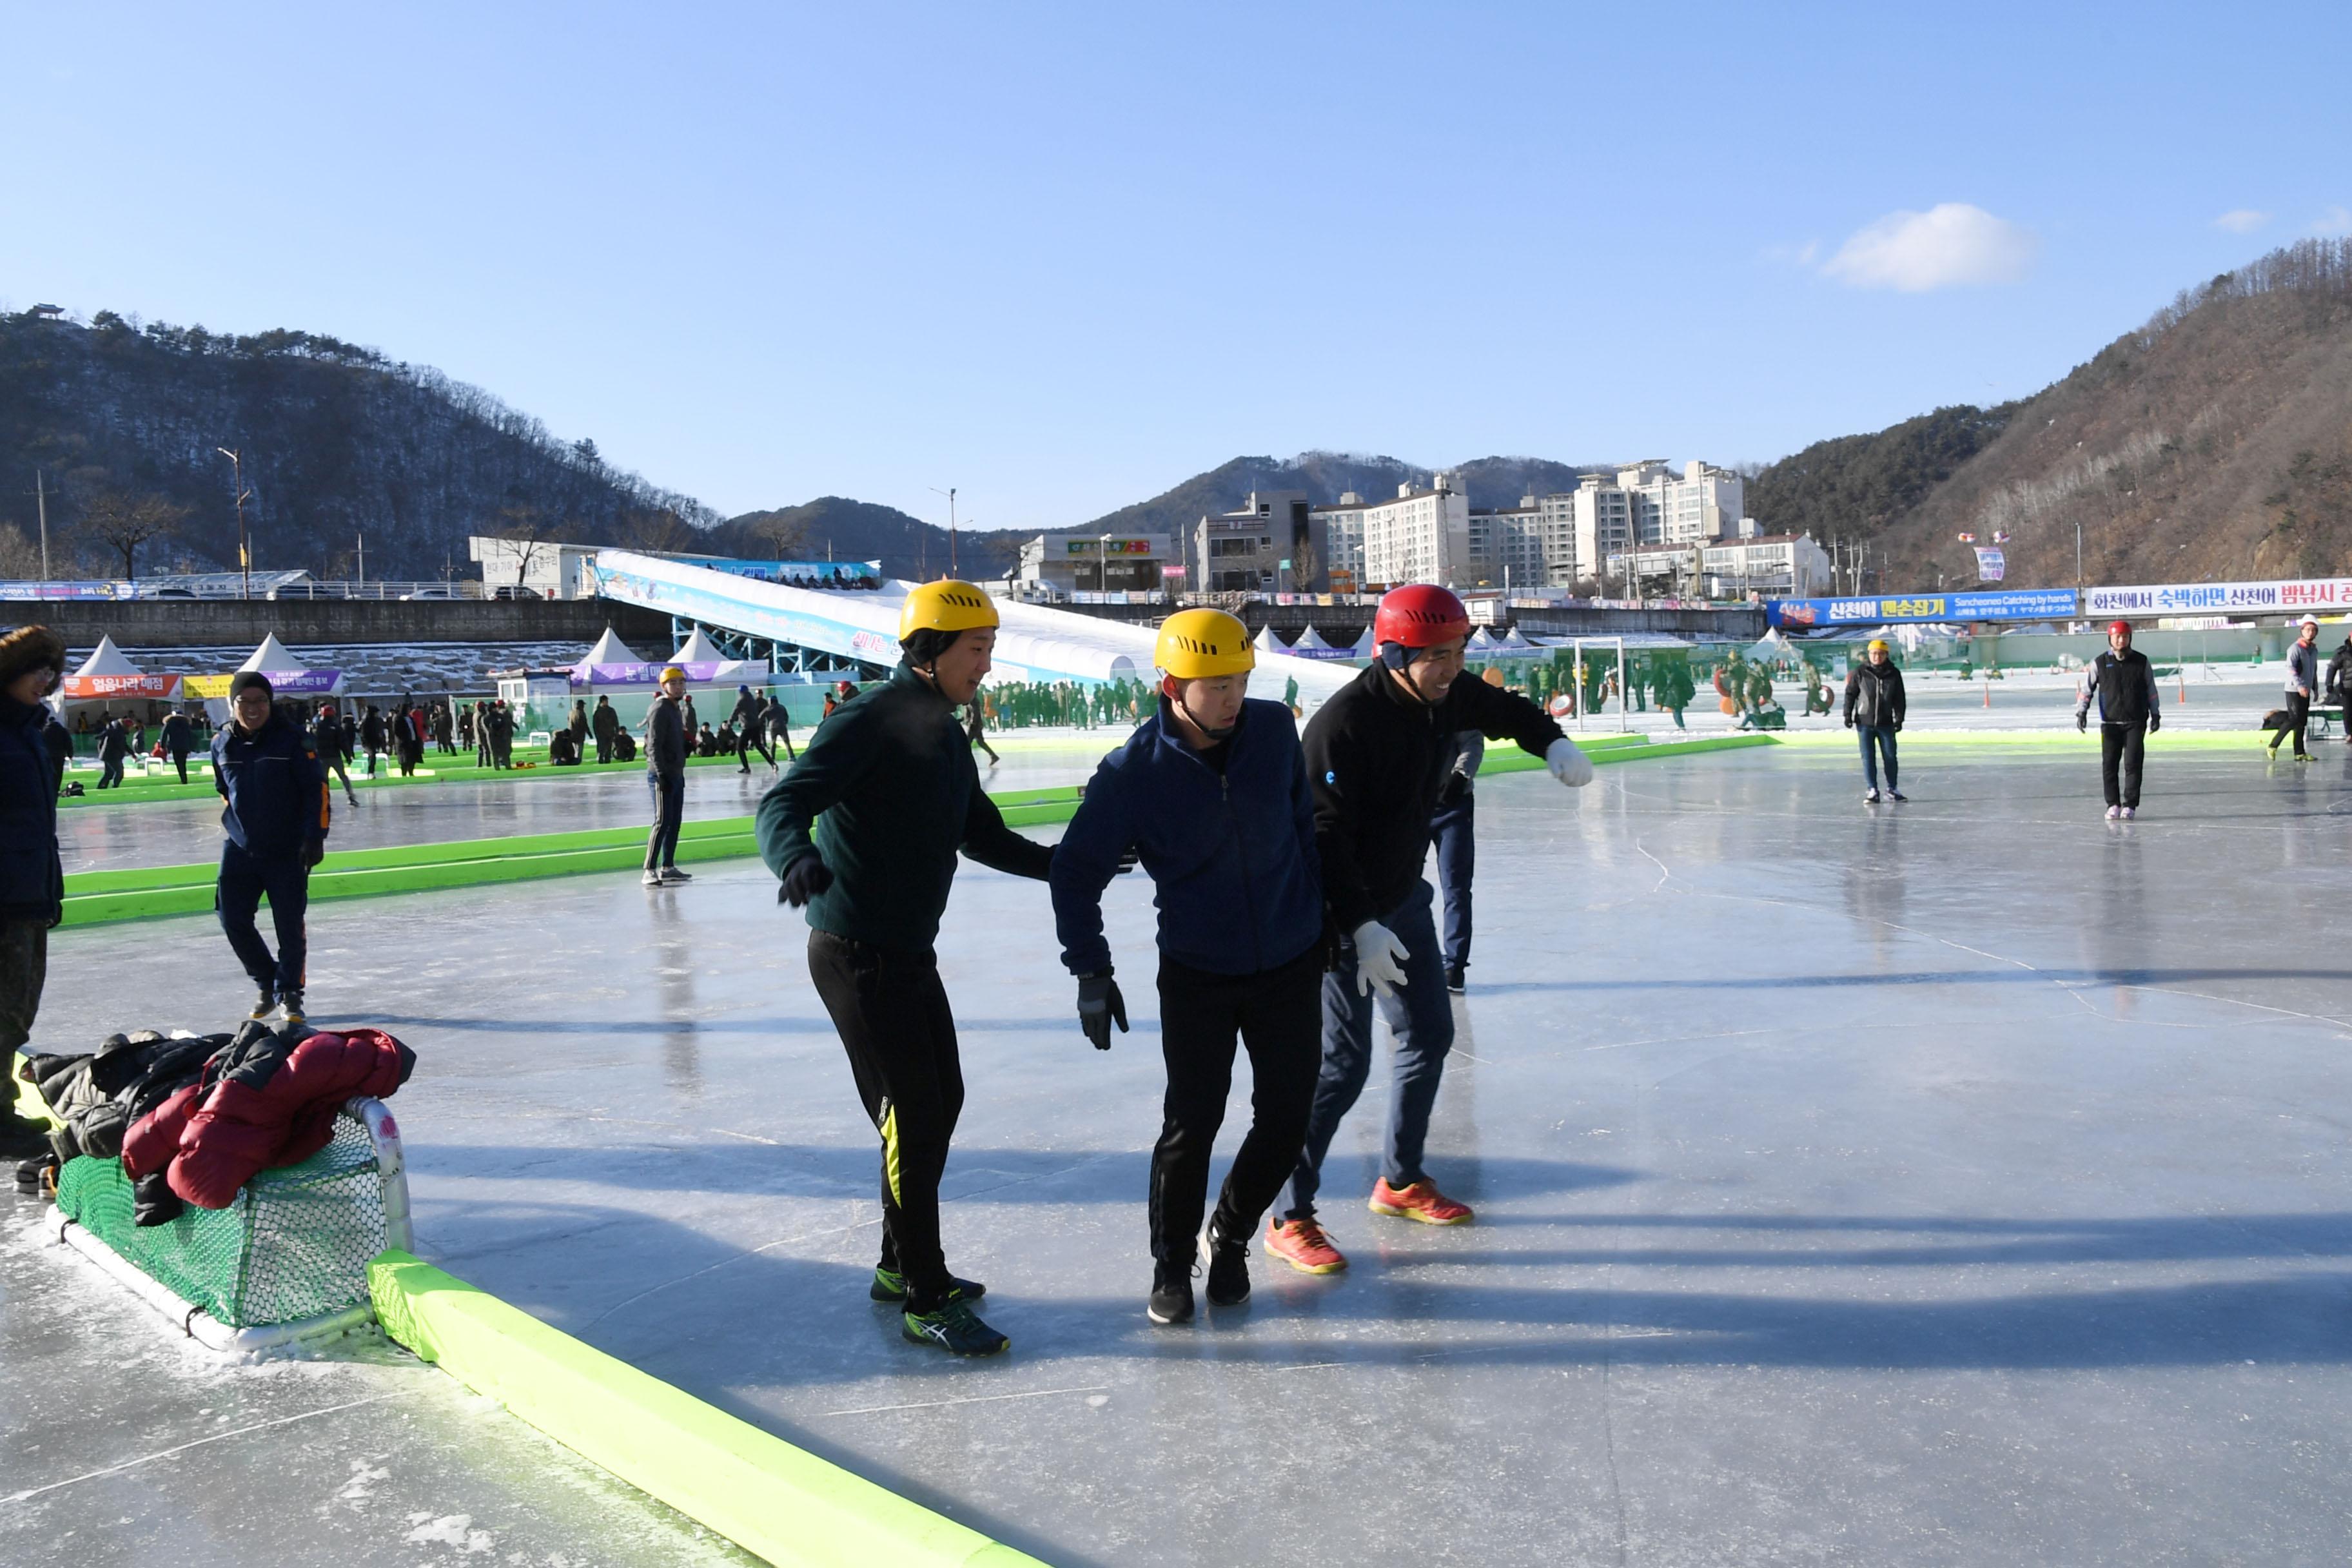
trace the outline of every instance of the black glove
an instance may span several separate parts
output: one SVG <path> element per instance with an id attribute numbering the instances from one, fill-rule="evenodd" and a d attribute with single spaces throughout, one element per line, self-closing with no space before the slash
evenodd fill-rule
<path id="1" fill-rule="evenodd" d="M 805 906 L 811 899 L 826 891 L 834 883 L 834 875 L 824 864 L 820 855 L 813 849 L 799 857 L 788 865 L 781 878 L 778 900 L 796 909 Z"/>
<path id="2" fill-rule="evenodd" d="M 2085 711 L 2077 711 L 2076 721 L 2078 732 L 2086 732 L 2087 727 L 2087 717 Z"/>
<path id="3" fill-rule="evenodd" d="M 1110 1049 L 1110 1025 L 1114 1019 L 1121 1032 L 1127 1032 L 1129 1027 L 1123 998 L 1110 971 L 1078 977 L 1078 1014 L 1083 1032 L 1097 1050 Z"/>
<path id="4" fill-rule="evenodd" d="M 2155 733 L 2161 728 L 2161 717 L 2159 711 L 2151 710 L 2147 722 L 2147 732 L 2151 734 Z"/>
<path id="5" fill-rule="evenodd" d="M 1844 727 L 1853 728 L 1856 727 L 1856 720 L 1849 713 L 1844 719 Z"/>
<path id="6" fill-rule="evenodd" d="M 326 852 L 324 841 L 314 840 L 307 842 L 303 854 L 303 863 L 306 868 L 317 868 L 322 861 Z"/>

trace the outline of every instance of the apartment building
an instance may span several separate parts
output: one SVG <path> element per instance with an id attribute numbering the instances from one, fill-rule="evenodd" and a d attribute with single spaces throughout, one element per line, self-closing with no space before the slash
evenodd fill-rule
<path id="1" fill-rule="evenodd" d="M 1332 587 L 1365 591 L 1410 583 L 1465 584 L 1475 580 L 1470 544 L 1470 514 L 1467 498 L 1451 473 L 1437 473 L 1427 488 L 1402 482 L 1394 498 L 1369 502 L 1349 491 L 1339 502 L 1314 510 L 1332 555 Z"/>
<path id="2" fill-rule="evenodd" d="M 1194 531 L 1195 582 L 1200 590 L 1213 593 L 1323 591 L 1328 580 L 1324 528 L 1305 491 L 1252 492 L 1242 508 L 1228 513 L 1203 515 Z"/>

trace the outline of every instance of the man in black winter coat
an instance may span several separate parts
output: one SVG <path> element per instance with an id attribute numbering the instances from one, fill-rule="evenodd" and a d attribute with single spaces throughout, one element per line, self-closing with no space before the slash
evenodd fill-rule
<path id="1" fill-rule="evenodd" d="M 590 719 L 590 728 L 595 748 L 595 760 L 600 765 L 613 760 L 615 742 L 621 729 L 618 718 L 610 704 L 609 696 L 600 694 Z"/>
<path id="2" fill-rule="evenodd" d="M 47 933 L 62 917 L 62 872 L 56 831 L 57 800 L 61 767 L 44 736 L 51 716 L 43 700 L 62 679 L 66 655 L 64 640 L 47 626 L 23 626 L 0 637 L 0 1069 L 12 1073 L 10 1084 L 0 1089 L 0 1155 L 20 1160 L 47 1153 L 46 1134 L 14 1115 L 13 1057 L 29 1039 L 45 984 Z"/>
<path id="3" fill-rule="evenodd" d="M 2108 820 L 2134 818 L 2139 800 L 2145 738 L 2161 728 L 2160 698 L 2149 660 L 2132 647 L 2130 624 L 2117 619 L 2109 627 L 2110 648 L 2086 668 L 2078 693 L 2076 714 L 2078 731 L 2086 729 L 2087 711 L 2095 697 L 2100 706 L 2103 782 Z"/>
<path id="4" fill-rule="evenodd" d="M 184 784 L 187 784 L 186 765 L 188 757 L 194 749 L 193 727 L 185 712 L 175 709 L 162 721 L 161 741 L 164 751 L 177 771 L 179 782 Z"/>
<path id="5" fill-rule="evenodd" d="M 755 748 L 772 768 L 774 764 L 774 755 L 766 742 L 764 718 L 766 705 L 762 698 L 754 694 L 748 685 L 739 685 L 739 697 L 728 721 L 735 734 L 732 748 L 738 759 L 740 773 L 749 773 L 748 755 Z"/>
<path id="6" fill-rule="evenodd" d="M 125 763 L 130 749 L 129 732 L 121 718 L 110 716 L 106 722 L 99 742 L 99 759 L 101 764 L 101 774 L 97 788 L 121 787 L 124 782 Z"/>
<path id="7" fill-rule="evenodd" d="M 1375 1005 L 1387 1018 L 1395 1042 L 1380 1179 L 1370 1196 L 1372 1212 L 1442 1226 L 1466 1223 L 1472 1211 L 1439 1192 L 1423 1164 L 1424 1139 L 1454 1030 L 1429 885 L 1422 878 L 1438 800 L 1456 756 L 1458 732 L 1471 729 L 1542 757 L 1557 782 L 1579 787 L 1592 778 L 1592 763 L 1533 702 L 1463 669 L 1469 617 L 1459 598 L 1444 587 L 1411 584 L 1383 597 L 1373 627 L 1381 658 L 1318 710 L 1303 737 L 1329 924 L 1339 941 L 1323 984 L 1323 1063 L 1305 1149 L 1266 1235 L 1266 1250 L 1304 1272 L 1326 1273 L 1346 1265 L 1315 1220 L 1320 1168 L 1339 1122 L 1360 1096 L 1370 1072 Z"/>
<path id="8" fill-rule="evenodd" d="M 655 701 L 647 718 L 647 780 L 654 810 L 642 880 L 646 886 L 678 885 L 693 879 L 674 864 L 682 819 L 685 768 L 690 744 L 680 704 L 688 684 L 684 670 L 675 665 L 663 669 Z"/>
<path id="9" fill-rule="evenodd" d="M 1875 804 L 1881 799 L 1878 769 L 1883 759 L 1886 798 L 1898 803 L 1907 799 L 1898 789 L 1896 736 L 1905 721 L 1906 701 L 1902 672 L 1892 660 L 1890 646 L 1882 638 L 1868 643 L 1865 659 L 1849 670 L 1843 710 L 1845 725 L 1858 731 L 1866 785 L 1865 803 Z"/>
<path id="10" fill-rule="evenodd" d="M 282 1004 L 288 1023 L 304 1022 L 307 946 L 306 924 L 309 871 L 322 859 L 331 822 L 331 795 L 326 772 L 305 731 L 275 710 L 271 685 L 262 674 L 249 670 L 237 675 L 231 686 L 232 722 L 215 735 L 212 753 L 215 787 L 226 802 L 222 818 L 225 838 L 215 900 L 218 918 L 233 950 L 258 992 L 250 1017 L 266 1020 Z M 274 957 L 257 930 L 256 918 L 262 898 L 268 900 L 279 949 Z"/>

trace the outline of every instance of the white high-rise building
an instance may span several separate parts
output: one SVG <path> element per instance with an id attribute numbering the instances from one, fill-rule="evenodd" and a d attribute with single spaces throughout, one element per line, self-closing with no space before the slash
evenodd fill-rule
<path id="1" fill-rule="evenodd" d="M 1427 489 L 1402 482 L 1394 499 L 1367 503 L 1350 492 L 1334 505 L 1316 509 L 1316 519 L 1323 527 L 1336 588 L 1349 574 L 1357 592 L 1419 582 L 1465 586 L 1475 580 L 1470 544 L 1470 517 L 1467 498 L 1450 473 L 1437 473 Z"/>
<path id="2" fill-rule="evenodd" d="M 1516 508 L 1470 511 L 1468 520 L 1470 576 L 1473 585 L 1540 588 L 1550 584 L 1545 541 L 1545 498 L 1526 495 Z"/>

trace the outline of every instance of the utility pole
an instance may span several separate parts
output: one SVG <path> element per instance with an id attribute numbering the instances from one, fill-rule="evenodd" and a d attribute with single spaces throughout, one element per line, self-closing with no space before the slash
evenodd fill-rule
<path id="1" fill-rule="evenodd" d="M 949 577 L 953 578 L 959 576 L 956 542 L 957 525 L 955 510 L 957 490 L 956 487 L 949 487 L 943 490 L 937 487 L 930 487 L 934 492 L 943 494 L 949 499 L 950 507 L 950 556 Z"/>
<path id="2" fill-rule="evenodd" d="M 2083 562 L 2083 543 L 2082 524 L 2079 517 L 2074 521 L 2076 568 L 2076 587 L 2078 605 L 2084 586 Z"/>
<path id="3" fill-rule="evenodd" d="M 37 505 L 39 521 L 39 533 L 42 579 L 45 583 L 50 580 L 50 568 L 46 513 L 46 492 L 43 473 L 37 467 Z"/>
<path id="4" fill-rule="evenodd" d="M 242 576 L 241 598 L 251 599 L 249 548 L 245 520 L 245 503 L 250 493 L 243 486 L 241 475 L 241 453 L 224 447 L 216 447 L 216 451 L 232 460 L 238 534 L 240 566 Z"/>
<path id="5" fill-rule="evenodd" d="M 359 586 L 364 587 L 364 541 L 363 531 L 357 531 L 355 534 L 357 548 L 357 583 Z"/>

